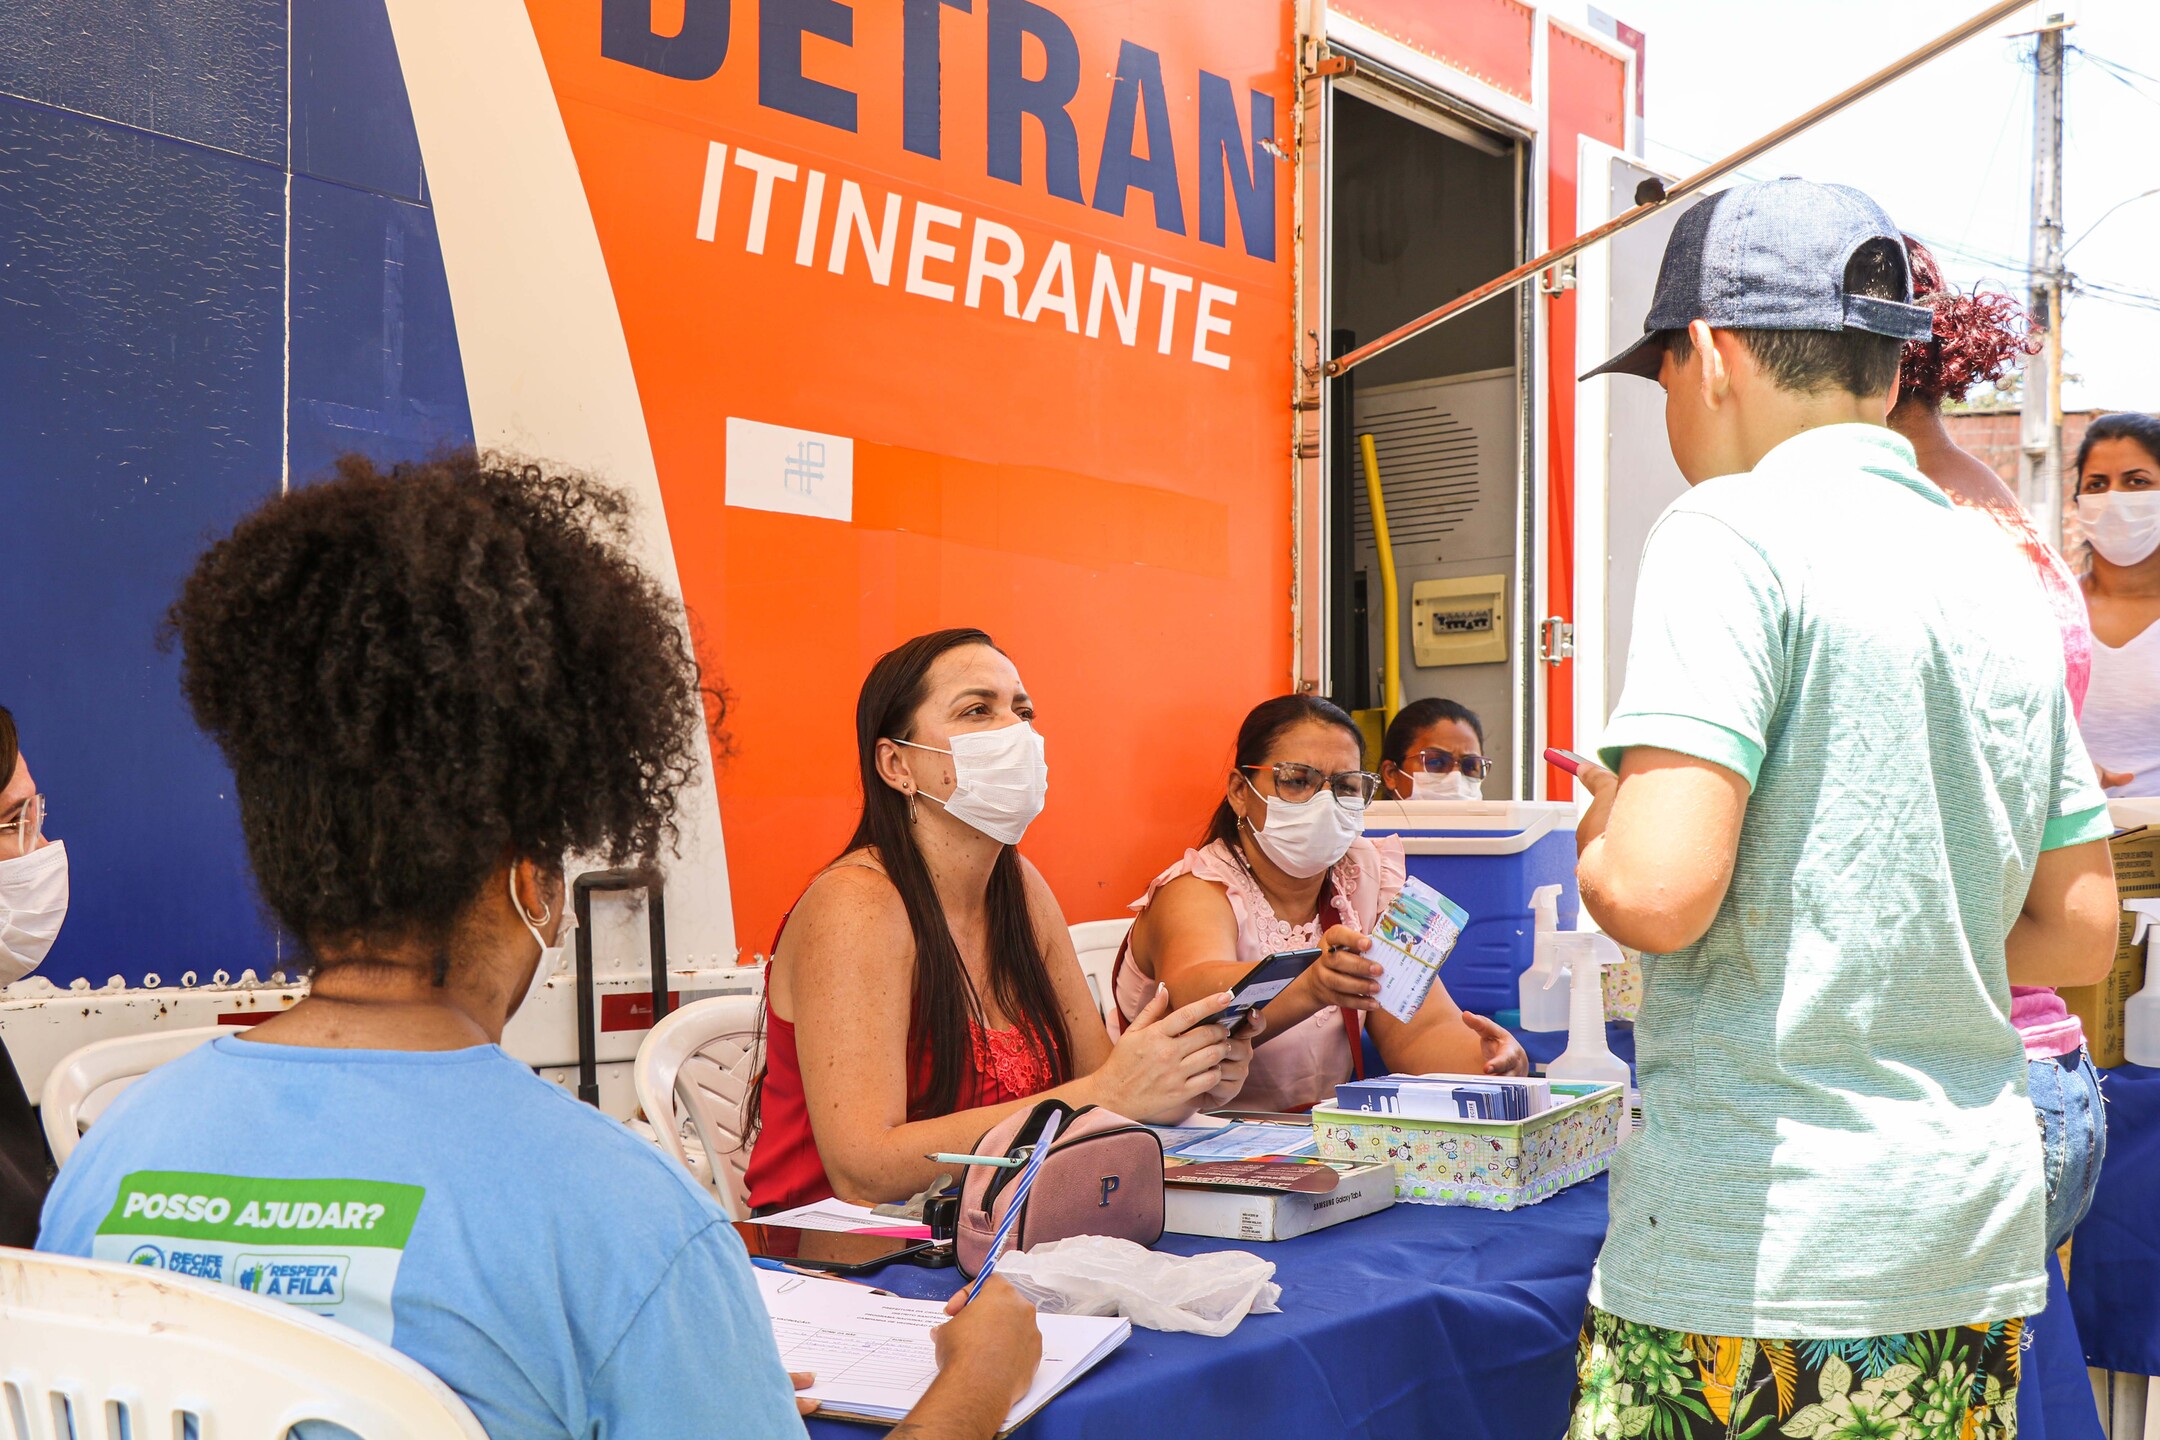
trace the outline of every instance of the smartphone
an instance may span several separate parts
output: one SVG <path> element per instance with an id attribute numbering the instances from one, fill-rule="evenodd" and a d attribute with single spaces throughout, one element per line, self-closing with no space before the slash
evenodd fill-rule
<path id="1" fill-rule="evenodd" d="M 934 1243 L 929 1240 L 865 1233 L 819 1231 L 740 1220 L 734 1226 L 751 1255 L 781 1261 L 794 1266 L 843 1274 L 859 1273 L 926 1252 Z"/>
<path id="2" fill-rule="evenodd" d="M 1546 748 L 1542 757 L 1550 764 L 1572 775 L 1579 775 L 1583 767 L 1596 763 L 1573 751 L 1555 748 Z"/>
<path id="3" fill-rule="evenodd" d="M 1244 1025 L 1251 1014 L 1274 999 L 1321 957 L 1323 951 L 1317 947 L 1273 953 L 1267 956 L 1233 986 L 1231 1003 L 1204 1023 L 1225 1025 L 1234 1032 Z"/>

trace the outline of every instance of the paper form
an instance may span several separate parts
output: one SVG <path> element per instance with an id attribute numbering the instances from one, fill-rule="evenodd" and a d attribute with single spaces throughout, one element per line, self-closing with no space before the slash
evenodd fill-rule
<path id="1" fill-rule="evenodd" d="M 1312 1153 L 1316 1147 L 1316 1135 L 1310 1127 L 1260 1122 L 1243 1122 L 1173 1145 L 1166 1143 L 1165 1152 L 1184 1160 L 1237 1160 L 1271 1156 L 1294 1156 Z"/>
<path id="2" fill-rule="evenodd" d="M 832 1199 L 761 1217 L 759 1223 L 773 1226 L 842 1233 L 872 1233 L 897 1237 L 929 1239 L 930 1232 L 927 1226 L 899 1217 L 881 1215 L 866 1207 Z"/>
<path id="3" fill-rule="evenodd" d="M 888 1420 L 900 1419 L 918 1402 L 938 1373 L 932 1332 L 947 1318 L 939 1302 L 885 1296 L 859 1285 L 760 1270 L 755 1273 L 784 1366 L 790 1371 L 814 1373 L 817 1382 L 804 1394 L 832 1413 Z M 1007 1415 L 1004 1430 L 1016 1426 L 1120 1344 L 1130 1333 L 1130 1323 L 1118 1317 L 1037 1315 L 1043 1346 L 1042 1358 L 1029 1389 Z"/>

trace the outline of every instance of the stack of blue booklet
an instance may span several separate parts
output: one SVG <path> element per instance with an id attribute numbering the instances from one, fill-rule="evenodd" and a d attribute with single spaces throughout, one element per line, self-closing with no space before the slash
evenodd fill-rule
<path id="1" fill-rule="evenodd" d="M 1524 1120 L 1551 1107 L 1550 1083 L 1542 1079 L 1457 1075 L 1390 1076 L 1339 1084 L 1334 1092 L 1337 1109 L 1401 1115 L 1406 1118 L 1443 1119 Z"/>

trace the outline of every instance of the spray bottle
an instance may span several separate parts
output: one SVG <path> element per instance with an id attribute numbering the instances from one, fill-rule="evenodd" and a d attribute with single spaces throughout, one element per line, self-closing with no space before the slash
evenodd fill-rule
<path id="1" fill-rule="evenodd" d="M 2124 900 L 2122 908 L 2134 915 L 2131 944 L 2146 944 L 2146 979 L 2143 989 L 2128 998 L 2125 1008 L 2124 1060 L 2142 1066 L 2160 1066 L 2160 898 Z"/>
<path id="2" fill-rule="evenodd" d="M 1568 1045 L 1546 1068 L 1547 1077 L 1554 1080 L 1630 1083 L 1629 1066 L 1611 1052 L 1607 1042 L 1601 974 L 1604 965 L 1622 963 L 1625 957 L 1619 946 L 1607 936 L 1593 931 L 1556 932 L 1553 939 L 1573 976 L 1570 991 Z"/>
<path id="3" fill-rule="evenodd" d="M 1519 978 L 1519 1022 L 1525 1031 L 1552 1032 L 1567 1028 L 1569 1009 L 1569 973 L 1564 969 L 1557 925 L 1557 901 L 1562 889 L 1558 884 L 1539 887 L 1533 891 L 1532 906 L 1535 918 L 1532 965 Z"/>

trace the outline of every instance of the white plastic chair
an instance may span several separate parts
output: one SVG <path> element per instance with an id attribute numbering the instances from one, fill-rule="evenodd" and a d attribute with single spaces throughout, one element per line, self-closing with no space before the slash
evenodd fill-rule
<path id="1" fill-rule="evenodd" d="M 1073 944 L 1090 990 L 1107 1024 L 1116 1008 L 1112 982 L 1115 962 L 1120 949 L 1134 922 L 1134 917 L 1082 922 L 1069 926 Z"/>
<path id="2" fill-rule="evenodd" d="M 39 1102 L 45 1136 L 56 1163 L 64 1163 L 90 1123 L 125 1085 L 221 1034 L 238 1032 L 242 1026 L 213 1025 L 143 1033 L 96 1041 L 65 1056 L 48 1075 Z"/>
<path id="3" fill-rule="evenodd" d="M 194 1415 L 197 1434 L 239 1440 L 273 1440 L 303 1420 L 336 1423 L 369 1440 L 488 1440 L 485 1432 L 455 1393 L 415 1361 L 348 1327 L 268 1298 L 143 1267 L 0 1248 L 0 1435 L 9 1440 L 161 1440 L 182 1435 L 182 1416 Z"/>
<path id="4" fill-rule="evenodd" d="M 663 1018 L 641 1042 L 632 1070 L 637 1099 L 662 1146 L 713 1192 L 730 1218 L 747 1219 L 749 1212 L 745 1177 L 752 1138 L 743 1134 L 743 1118 L 749 1090 L 764 1061 L 758 996 L 724 996 L 693 1002 Z M 687 1123 L 703 1153 L 704 1164 L 687 1152 L 683 1130 Z"/>

